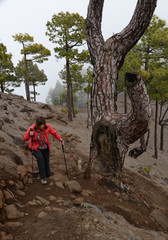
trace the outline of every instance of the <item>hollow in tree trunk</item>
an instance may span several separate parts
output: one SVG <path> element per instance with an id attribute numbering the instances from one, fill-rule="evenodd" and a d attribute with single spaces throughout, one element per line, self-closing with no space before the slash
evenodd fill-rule
<path id="1" fill-rule="evenodd" d="M 87 31 L 87 40 L 92 62 L 94 67 L 94 76 L 92 88 L 91 105 L 92 128 L 93 126 L 90 149 L 90 158 L 88 166 L 85 172 L 85 177 L 88 178 L 91 172 L 96 172 L 102 175 L 119 178 L 124 163 L 125 155 L 128 149 L 129 145 L 142 136 L 148 129 L 148 124 L 151 114 L 149 99 L 145 85 L 140 75 L 133 73 L 126 73 L 126 83 L 127 89 L 132 105 L 132 111 L 128 114 L 118 114 L 116 105 L 117 95 L 116 83 L 118 76 L 118 72 L 124 61 L 124 58 L 128 51 L 133 47 L 143 34 L 149 24 L 156 6 L 157 0 L 146 1 L 138 0 L 136 8 L 133 16 L 127 27 L 121 32 L 112 36 L 105 43 L 101 31 L 102 9 L 103 11 L 104 0 L 90 0 L 87 18 L 85 23 Z"/>

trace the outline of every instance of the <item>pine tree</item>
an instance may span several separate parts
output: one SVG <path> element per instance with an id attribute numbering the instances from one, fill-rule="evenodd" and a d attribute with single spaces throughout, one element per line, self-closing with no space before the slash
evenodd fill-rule
<path id="1" fill-rule="evenodd" d="M 30 92 L 30 94 L 33 94 L 33 100 L 36 101 L 36 96 L 40 94 L 36 92 L 36 87 L 40 85 L 45 85 L 46 81 L 48 80 L 46 74 L 45 76 L 44 70 L 40 70 L 37 65 L 38 64 L 33 64 L 33 62 L 32 61 L 28 61 L 27 67 L 28 69 L 28 73 L 29 85 L 32 85 L 33 87 L 33 91 Z M 25 82 L 25 73 L 26 71 L 24 59 L 20 61 L 19 61 L 16 67 L 16 75 L 20 82 Z"/>
<path id="2" fill-rule="evenodd" d="M 7 49 L 5 45 L 2 43 L 0 43 L 0 87 L 2 92 L 9 92 L 7 93 L 14 91 L 14 88 L 20 86 L 20 82 L 16 79 L 14 71 L 14 67 L 11 58 L 12 60 L 12 55 L 11 53 L 7 53 Z"/>
<path id="3" fill-rule="evenodd" d="M 52 16 L 52 20 L 47 22 L 46 27 L 47 25 L 47 30 L 46 35 L 49 36 L 49 40 L 57 46 L 54 49 L 56 54 L 56 58 L 61 59 L 59 58 L 64 58 L 66 62 L 66 73 L 67 95 L 68 117 L 68 118 L 71 122 L 72 118 L 71 103 L 72 103 L 71 86 L 71 77 L 70 66 L 73 60 L 77 61 L 82 62 L 84 58 L 88 55 L 87 51 L 83 50 L 84 51 L 79 52 L 79 47 L 83 46 L 86 42 L 86 32 L 84 26 L 84 18 L 77 13 L 74 13 L 70 14 L 69 12 L 63 13 L 65 12 L 61 12 L 56 15 L 55 14 Z"/>
<path id="4" fill-rule="evenodd" d="M 74 97 L 77 92 L 82 89 L 84 83 L 84 79 L 82 75 L 82 69 L 83 65 L 75 64 L 71 64 L 70 67 L 71 81 L 70 83 L 71 87 L 71 105 L 73 116 L 74 118 L 75 116 L 74 101 Z M 66 84 L 66 66 L 63 67 L 65 68 L 61 71 L 60 71 L 59 75 L 60 79 L 62 79 L 64 84 L 65 82 Z"/>
<path id="5" fill-rule="evenodd" d="M 22 44 L 22 48 L 21 53 L 22 54 L 24 55 L 25 71 L 26 80 L 25 83 L 26 94 L 27 100 L 30 100 L 29 78 L 28 67 L 28 61 L 33 61 L 39 63 L 44 63 L 42 62 L 48 60 L 48 56 L 52 55 L 51 54 L 50 51 L 41 44 L 33 43 L 34 41 L 34 37 L 31 36 L 27 33 L 24 34 L 21 33 L 13 35 L 14 41 L 17 41 Z"/>

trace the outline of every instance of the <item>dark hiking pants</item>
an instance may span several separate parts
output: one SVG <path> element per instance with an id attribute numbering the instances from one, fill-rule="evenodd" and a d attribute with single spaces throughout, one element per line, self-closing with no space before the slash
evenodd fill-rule
<path id="1" fill-rule="evenodd" d="M 40 178 L 42 179 L 49 178 L 50 174 L 49 161 L 49 148 L 45 149 L 41 149 L 38 151 L 33 150 L 33 154 L 37 160 L 38 164 Z"/>

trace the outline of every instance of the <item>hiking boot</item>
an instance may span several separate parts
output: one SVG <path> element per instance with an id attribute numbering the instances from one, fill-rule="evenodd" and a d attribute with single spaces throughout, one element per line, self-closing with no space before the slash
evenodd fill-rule
<path id="1" fill-rule="evenodd" d="M 43 184 L 47 184 L 47 180 L 45 179 L 41 179 L 41 183 Z"/>

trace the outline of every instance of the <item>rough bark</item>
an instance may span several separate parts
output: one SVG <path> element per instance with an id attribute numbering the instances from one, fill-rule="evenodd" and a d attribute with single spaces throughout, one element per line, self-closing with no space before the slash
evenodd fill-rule
<path id="1" fill-rule="evenodd" d="M 87 18 L 85 22 L 87 33 L 87 40 L 92 62 L 94 67 L 94 75 L 91 100 L 91 109 L 92 125 L 93 129 L 91 141 L 89 167 L 103 175 L 112 175 L 119 176 L 123 166 L 126 152 L 127 152 L 129 144 L 134 142 L 148 130 L 148 122 L 151 115 L 149 100 L 144 82 L 138 74 L 130 73 L 126 74 L 126 83 L 129 97 L 130 97 L 132 105 L 132 111 L 128 114 L 118 114 L 116 105 L 117 95 L 116 83 L 118 76 L 118 72 L 123 63 L 125 55 L 133 47 L 143 34 L 147 27 L 152 17 L 156 4 L 157 0 L 146 1 L 139 0 L 132 18 L 127 27 L 119 33 L 112 36 L 105 43 L 101 31 L 102 12 L 104 0 L 90 0 Z"/>
<path id="2" fill-rule="evenodd" d="M 90 95 L 88 92 L 87 97 L 87 128 L 89 128 L 90 114 Z"/>
<path id="3" fill-rule="evenodd" d="M 134 142 L 148 130 L 148 122 L 151 115 L 151 111 L 149 102 L 149 98 L 145 86 L 139 74 L 127 73 L 127 84 L 128 94 L 131 100 L 132 104 L 132 111 L 128 114 L 121 114 L 113 113 L 108 115 L 104 114 L 102 110 L 100 110 L 99 120 L 94 123 L 91 142 L 91 154 L 90 158 L 93 169 L 97 172 L 103 175 L 110 176 L 115 176 L 119 177 L 124 163 L 125 155 L 128 149 L 129 145 Z"/>

